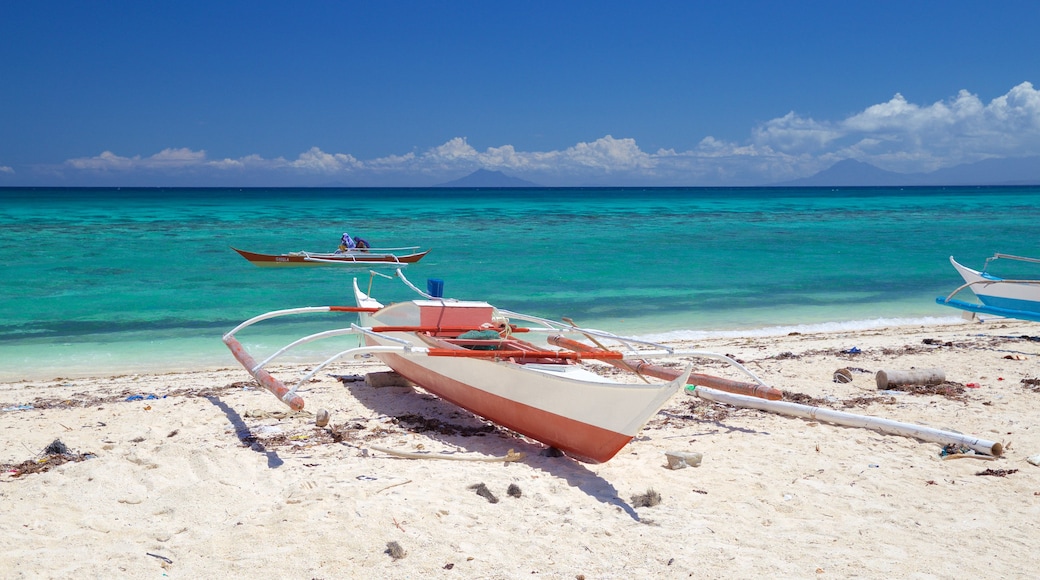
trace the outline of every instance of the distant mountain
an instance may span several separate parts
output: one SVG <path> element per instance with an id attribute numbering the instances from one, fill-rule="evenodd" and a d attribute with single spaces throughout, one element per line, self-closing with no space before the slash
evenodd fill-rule
<path id="1" fill-rule="evenodd" d="M 811 187 L 898 186 L 951 186 L 974 185 L 1029 185 L 1040 184 L 1040 157 L 991 159 L 938 170 L 928 173 L 914 173 L 908 174 L 886 171 L 869 164 L 850 159 L 838 162 L 829 168 L 809 177 L 775 184 L 779 186 Z"/>
<path id="2" fill-rule="evenodd" d="M 875 186 L 886 186 L 907 185 L 909 175 L 886 171 L 869 164 L 851 159 L 847 159 L 836 163 L 829 168 L 809 177 L 776 184 L 782 186 L 796 186 L 800 187 L 827 186 L 841 187 L 870 185 Z"/>
<path id="3" fill-rule="evenodd" d="M 493 171 L 482 169 L 478 170 L 466 176 L 456 180 L 440 184 L 434 187 L 477 188 L 504 188 L 515 187 L 520 188 L 543 187 L 538 184 L 517 178 L 508 176 L 499 171 Z"/>
<path id="4" fill-rule="evenodd" d="M 995 185 L 1035 185 L 1040 184 L 1040 156 L 1032 157 L 990 159 L 938 170 L 927 175 L 931 184 Z"/>

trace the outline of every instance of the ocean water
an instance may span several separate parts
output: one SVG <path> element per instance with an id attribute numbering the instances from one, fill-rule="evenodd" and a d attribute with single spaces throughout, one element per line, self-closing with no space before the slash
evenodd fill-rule
<path id="1" fill-rule="evenodd" d="M 569 317 L 584 326 L 661 339 L 696 338 L 718 333 L 761 334 L 899 324 L 941 324 L 959 320 L 959 312 L 933 303 L 962 283 L 947 258 L 978 268 L 993 252 L 1038 256 L 1039 187 L 968 187 L 962 188 L 799 188 L 345 189 L 0 189 L 0 380 L 128 373 L 149 370 L 236 367 L 220 336 L 245 319 L 270 310 L 302 306 L 351 305 L 351 279 L 367 287 L 370 275 L 362 268 L 261 269 L 240 258 L 230 246 L 266 253 L 333 250 L 343 231 L 360 236 L 377 246 L 419 246 L 433 250 L 423 261 L 405 268 L 405 275 L 422 289 L 429 277 L 443 279 L 447 297 L 485 300 L 507 309 L 553 318 Z M 243 332 L 242 341 L 262 354 L 309 331 L 347 324 L 353 316 L 266 323 Z M 375 279 L 372 293 L 385 303 L 414 297 L 400 282 Z"/>

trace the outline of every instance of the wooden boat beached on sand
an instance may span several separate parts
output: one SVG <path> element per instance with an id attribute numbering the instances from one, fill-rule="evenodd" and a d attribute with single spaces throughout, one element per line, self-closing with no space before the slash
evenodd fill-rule
<path id="1" fill-rule="evenodd" d="M 673 395 L 684 388 L 690 379 L 690 369 L 649 364 L 646 359 L 697 355 L 725 360 L 743 370 L 740 364 L 722 355 L 693 351 L 678 351 L 666 346 L 499 309 L 486 302 L 438 298 L 417 290 L 397 271 L 397 275 L 423 297 L 385 306 L 361 291 L 354 279 L 356 306 L 303 308 L 269 313 L 243 323 L 223 338 L 237 358 L 261 383 L 293 408 L 301 408 L 304 401 L 261 368 L 283 351 L 298 344 L 332 336 L 359 334 L 362 345 L 331 357 L 324 365 L 338 358 L 374 355 L 397 373 L 439 397 L 494 422 L 585 461 L 604 462 L 613 457 Z M 360 323 L 300 339 L 258 365 L 233 336 L 243 328 L 268 317 L 323 311 L 359 313 Z M 759 382 L 751 384 L 717 378 L 712 384 L 779 400 L 781 393 Z M 620 344 L 625 352 L 579 342 L 564 335 Z M 639 371 L 621 379 L 603 371 L 612 365 Z"/>
<path id="2" fill-rule="evenodd" d="M 422 297 L 384 306 L 353 283 L 356 306 L 322 306 L 273 311 L 245 321 L 222 337 L 239 363 L 263 386 L 292 408 L 303 409 L 304 401 L 296 392 L 327 365 L 339 359 L 374 357 L 423 389 L 473 413 L 583 461 L 604 462 L 615 456 L 676 392 L 685 389 L 702 398 L 792 415 L 863 427 L 930 440 L 963 442 L 987 453 L 1000 454 L 1000 445 L 949 432 L 934 433 L 927 428 L 783 402 L 781 391 L 768 386 L 731 357 L 710 352 L 676 350 L 669 346 L 501 309 L 483 301 L 447 299 L 417 289 L 397 270 L 394 275 Z M 360 323 L 305 336 L 258 362 L 236 338 L 236 334 L 257 322 L 283 316 L 320 312 L 358 314 Z M 264 369 L 272 360 L 298 345 L 343 335 L 358 335 L 361 345 L 334 354 L 288 387 Z M 690 359 L 709 358 L 725 361 L 750 379 L 751 383 L 693 373 Z M 649 361 L 665 357 L 682 361 L 679 366 L 658 365 Z"/>
<path id="3" fill-rule="evenodd" d="M 986 272 L 991 262 L 1000 259 L 1006 259 L 1040 264 L 1040 259 L 1030 258 L 998 253 L 987 259 L 982 272 L 960 265 L 951 255 L 950 262 L 966 282 L 947 296 L 935 299 L 938 304 L 948 306 L 975 313 L 989 314 L 1003 317 L 1040 322 L 1040 279 L 1011 280 L 998 277 Z M 970 289 L 981 303 L 976 303 L 955 299 L 954 296 L 966 289 Z"/>
<path id="4" fill-rule="evenodd" d="M 300 267 L 323 266 L 347 266 L 356 265 L 372 267 L 381 265 L 390 266 L 402 266 L 420 261 L 430 250 L 419 252 L 419 246 L 398 248 L 377 248 L 355 249 L 332 253 L 324 253 L 300 251 L 281 254 L 263 254 L 232 248 L 244 258 L 259 267 Z"/>

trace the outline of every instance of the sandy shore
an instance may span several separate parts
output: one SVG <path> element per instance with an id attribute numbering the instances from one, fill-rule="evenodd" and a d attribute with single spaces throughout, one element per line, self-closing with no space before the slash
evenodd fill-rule
<path id="1" fill-rule="evenodd" d="M 859 332 L 710 340 L 687 346 L 733 355 L 770 384 L 815 405 L 962 432 L 1005 444 L 1004 457 L 943 459 L 940 444 L 720 405 L 683 394 L 675 397 L 615 459 L 594 466 L 545 453 L 543 446 L 493 426 L 415 388 L 366 386 L 364 374 L 387 369 L 346 363 L 318 376 L 304 394 L 309 410 L 330 410 L 329 427 L 317 428 L 312 412 L 293 414 L 237 367 L 200 372 L 0 383 L 0 506 L 0 576 L 7 578 L 159 577 L 380 578 L 991 578 L 1032 576 L 1040 549 L 1040 469 L 1026 460 L 1040 454 L 1040 325 L 1017 322 L 989 322 L 935 327 L 902 327 Z M 930 393 L 878 392 L 876 371 L 942 368 L 948 382 Z M 700 467 L 667 469 L 666 450 L 703 453 Z M 704 361 L 697 372 L 739 378 L 720 364 Z M 42 452 L 58 439 L 68 450 L 64 464 Z M 454 459 L 405 459 L 380 449 L 425 453 Z M 835 382 L 834 371 L 850 368 L 852 382 Z M 296 377 L 302 369 L 274 368 L 276 376 Z M 646 495 L 660 495 L 657 505 L 640 506 Z M 517 462 L 500 460 L 512 451 L 523 455 Z"/>

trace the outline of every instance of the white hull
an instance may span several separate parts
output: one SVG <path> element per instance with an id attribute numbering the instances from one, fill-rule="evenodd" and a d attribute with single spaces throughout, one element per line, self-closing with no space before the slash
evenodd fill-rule
<path id="1" fill-rule="evenodd" d="M 668 383 L 623 383 L 610 380 L 574 364 L 521 362 L 491 358 L 458 358 L 405 352 L 382 352 L 375 355 L 392 369 L 434 394 L 490 420 L 585 460 L 603 462 L 616 454 L 673 395 L 685 386 L 688 372 Z M 372 314 L 361 313 L 361 325 L 375 329 L 387 326 L 420 326 L 422 309 L 464 309 L 468 306 L 490 313 L 492 308 L 484 303 L 418 300 L 393 304 Z M 407 343 L 418 349 L 427 349 L 431 344 L 410 331 L 366 334 L 366 342 L 371 346 L 393 346 Z M 372 306 L 376 303 L 355 287 L 359 306 Z"/>
<path id="2" fill-rule="evenodd" d="M 960 264 L 951 257 L 950 261 L 972 291 L 984 305 L 992 307 L 1015 310 L 1027 310 L 1040 312 L 1040 279 L 1034 283 L 1019 281 L 1008 281 L 988 275 Z"/>

